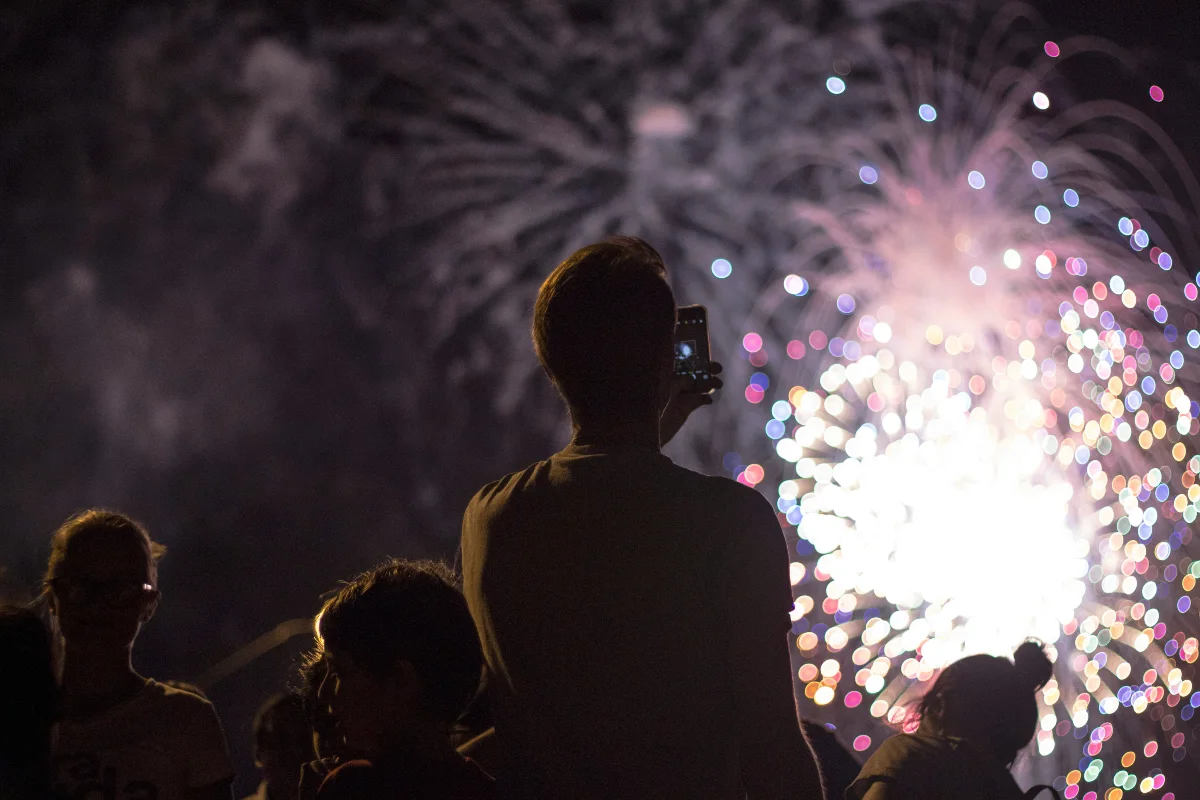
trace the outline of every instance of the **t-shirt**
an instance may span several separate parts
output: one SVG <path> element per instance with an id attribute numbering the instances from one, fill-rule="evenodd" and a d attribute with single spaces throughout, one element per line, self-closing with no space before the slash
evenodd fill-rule
<path id="1" fill-rule="evenodd" d="M 233 777 L 234 772 L 216 711 L 210 702 L 194 694 L 149 679 L 136 695 L 101 714 L 84 720 L 65 720 L 60 724 L 53 757 L 54 786 L 66 797 L 78 800 L 182 800 L 186 789 L 201 788 Z"/>
<path id="2" fill-rule="evenodd" d="M 496 793 L 494 781 L 469 759 L 456 755 L 440 764 L 415 768 L 411 765 L 394 764 L 386 766 L 377 766 L 366 760 L 353 760 L 340 765 L 325 778 L 316 796 L 317 800 L 494 800 Z"/>
<path id="3" fill-rule="evenodd" d="M 571 445 L 556 455 L 482 488 L 465 510 L 462 533 L 463 587 L 484 648 L 503 770 L 499 780 L 518 796 L 545 798 L 656 798 L 723 799 L 741 796 L 739 774 L 745 749 L 768 751 L 781 739 L 804 749 L 795 715 L 787 641 L 792 603 L 785 543 L 772 507 L 756 491 L 730 480 L 699 475 L 650 448 Z M 808 756 L 789 749 L 789 760 Z"/>
<path id="4" fill-rule="evenodd" d="M 973 800 L 1020 800 L 1023 795 L 1010 773 L 997 759 L 964 739 L 918 733 L 897 735 L 890 738 L 871 756 L 845 794 L 846 800 L 860 800 L 876 782 L 889 785 L 889 797 L 898 800 L 959 800 L 964 797 Z"/>

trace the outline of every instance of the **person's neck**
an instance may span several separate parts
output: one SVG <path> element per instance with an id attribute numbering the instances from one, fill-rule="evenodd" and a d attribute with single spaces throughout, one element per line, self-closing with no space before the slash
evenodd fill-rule
<path id="1" fill-rule="evenodd" d="M 64 712 L 69 716 L 85 716 L 102 711 L 135 693 L 144 683 L 144 679 L 133 668 L 131 662 L 131 647 L 115 652 L 82 651 L 67 644 L 63 656 L 62 685 Z"/>
<path id="2" fill-rule="evenodd" d="M 579 446 L 597 445 L 602 446 L 632 446 L 650 448 L 657 452 L 660 448 L 659 420 L 657 416 L 647 415 L 643 419 L 620 421 L 606 420 L 596 421 L 573 417 L 572 443 Z"/>

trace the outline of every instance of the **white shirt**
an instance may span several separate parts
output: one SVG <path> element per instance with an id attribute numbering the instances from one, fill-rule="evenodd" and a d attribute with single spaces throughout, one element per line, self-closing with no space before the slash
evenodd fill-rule
<path id="1" fill-rule="evenodd" d="M 200 788 L 232 777 L 234 772 L 216 711 L 210 702 L 194 694 L 148 679 L 144 687 L 134 696 L 102 714 L 83 720 L 66 720 L 60 724 L 53 754 L 54 787 L 68 797 L 83 800 L 182 800 L 186 790 Z"/>

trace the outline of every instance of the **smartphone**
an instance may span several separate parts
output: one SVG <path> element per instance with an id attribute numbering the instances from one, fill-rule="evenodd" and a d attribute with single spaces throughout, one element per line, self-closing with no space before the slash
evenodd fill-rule
<path id="1" fill-rule="evenodd" d="M 688 386 L 685 391 L 707 394 L 714 391 L 710 369 L 711 358 L 707 310 L 703 305 L 690 305 L 677 308 L 677 323 L 675 331 L 675 374 L 688 380 Z"/>

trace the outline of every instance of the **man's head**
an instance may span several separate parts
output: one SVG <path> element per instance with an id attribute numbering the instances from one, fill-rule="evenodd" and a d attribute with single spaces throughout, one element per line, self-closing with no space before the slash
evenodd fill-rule
<path id="1" fill-rule="evenodd" d="M 433 562 L 390 560 L 354 579 L 326 603 L 317 621 L 317 635 L 328 668 L 320 693 L 328 702 L 348 749 L 370 757 L 401 747 L 413 738 L 439 729 L 444 734 L 464 710 L 478 688 L 482 667 L 481 647 L 467 604 L 446 566 Z"/>
<path id="2" fill-rule="evenodd" d="M 253 725 L 255 761 L 262 771 L 271 797 L 276 798 L 294 797 L 298 788 L 301 768 L 314 758 L 312 740 L 301 697 L 294 694 L 279 694 L 268 699 L 256 714 Z"/>
<path id="3" fill-rule="evenodd" d="M 569 406 L 574 421 L 629 423 L 661 412 L 669 398 L 673 368 L 673 344 L 676 315 L 675 299 L 668 284 L 662 257 L 641 239 L 621 236 L 581 248 L 559 265 L 540 287 L 534 310 L 533 339 L 540 363 Z"/>

